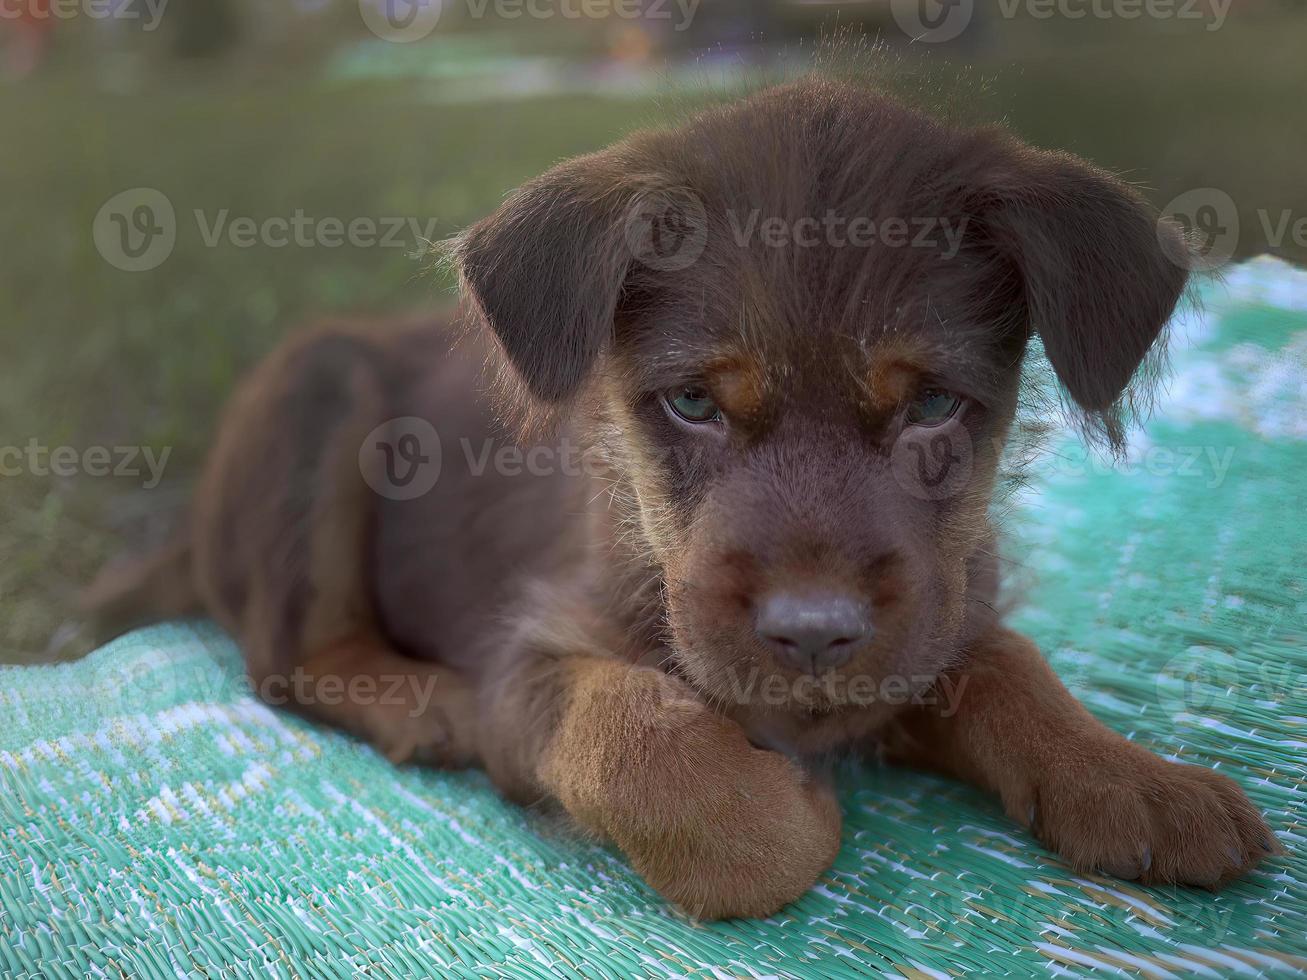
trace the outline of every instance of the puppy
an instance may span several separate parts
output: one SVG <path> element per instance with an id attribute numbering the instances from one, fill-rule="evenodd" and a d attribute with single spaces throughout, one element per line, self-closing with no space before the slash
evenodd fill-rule
<path id="1" fill-rule="evenodd" d="M 766 916 L 804 893 L 837 854 L 841 816 L 831 790 L 808 763 L 837 750 L 875 746 L 889 759 L 953 774 L 997 794 L 1009 815 L 1075 866 L 1146 882 L 1220 886 L 1277 848 L 1259 814 L 1232 781 L 1209 770 L 1166 762 L 1100 724 L 1058 682 L 1032 643 L 998 621 L 991 502 L 1018 405 L 1025 354 L 1037 335 L 1063 394 L 1089 430 L 1117 443 L 1132 381 L 1185 288 L 1184 243 L 1125 185 L 1073 157 L 1030 149 L 998 129 L 953 129 L 861 87 L 812 77 L 704 113 L 677 130 L 640 132 L 607 150 L 565 162 L 519 190 L 450 245 L 463 290 L 462 342 L 452 321 L 325 326 L 294 338 L 253 372 L 228 409 L 182 535 L 165 553 L 100 583 L 93 600 L 112 618 L 204 610 L 238 638 L 259 693 L 368 739 L 393 759 L 483 768 L 511 800 L 558 803 L 581 828 L 614 841 L 658 892 L 698 917 Z"/>

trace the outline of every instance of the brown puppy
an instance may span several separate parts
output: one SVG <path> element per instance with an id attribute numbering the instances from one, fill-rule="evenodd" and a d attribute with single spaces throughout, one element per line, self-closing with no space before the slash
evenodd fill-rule
<path id="1" fill-rule="evenodd" d="M 1011 816 L 1076 865 L 1143 881 L 1216 885 L 1249 869 L 1275 846 L 1263 820 L 1232 781 L 1211 771 L 1165 762 L 1102 726 L 1071 698 L 1030 643 L 997 622 L 990 503 L 1018 403 L 1023 356 L 1034 334 L 1087 428 L 1118 441 L 1122 399 L 1185 287 L 1181 242 L 1121 183 L 1072 157 L 1030 150 L 999 130 L 954 130 L 858 87 L 812 79 L 764 92 L 669 131 L 640 133 L 603 152 L 566 162 L 525 186 L 453 244 L 471 330 L 453 353 L 446 325 L 414 323 L 386 331 L 334 325 L 298 337 L 256 370 L 229 408 L 180 545 L 99 590 L 107 610 L 203 608 L 239 638 L 259 692 L 370 739 L 393 758 L 483 766 L 511 799 L 559 802 L 581 827 L 613 839 L 659 892 L 698 916 L 767 915 L 801 894 L 830 863 L 840 843 L 840 814 L 829 789 L 803 763 L 839 748 L 878 743 L 892 758 L 953 773 L 998 793 Z M 484 360 L 498 364 L 498 414 L 482 398 Z M 328 699 L 325 678 L 351 693 Z"/>

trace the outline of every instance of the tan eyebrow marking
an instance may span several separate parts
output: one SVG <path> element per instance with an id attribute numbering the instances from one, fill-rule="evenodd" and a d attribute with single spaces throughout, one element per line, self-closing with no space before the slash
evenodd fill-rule
<path id="1" fill-rule="evenodd" d="M 760 365 L 754 360 L 745 356 L 732 355 L 710 363 L 705 371 L 705 379 L 719 405 L 728 415 L 744 421 L 756 419 L 763 411 L 766 390 L 764 373 Z"/>
<path id="2" fill-rule="evenodd" d="M 867 372 L 863 384 L 871 409 L 878 413 L 889 413 L 913 395 L 926 371 L 923 353 L 919 345 L 905 340 L 897 339 L 879 343 L 871 350 Z"/>

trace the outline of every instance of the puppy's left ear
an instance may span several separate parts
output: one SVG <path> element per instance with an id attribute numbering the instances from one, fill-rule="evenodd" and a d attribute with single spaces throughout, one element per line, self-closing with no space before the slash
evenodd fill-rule
<path id="1" fill-rule="evenodd" d="M 628 182 L 604 153 L 565 162 L 512 193 L 497 211 L 473 225 L 453 242 L 453 256 L 458 266 L 462 290 L 496 338 L 515 374 L 535 399 L 553 407 L 577 392 L 612 333 L 617 309 L 632 256 L 622 234 L 632 194 Z"/>
<path id="2" fill-rule="evenodd" d="M 985 224 L 992 243 L 1011 261 L 1020 276 L 1029 328 L 1040 335 L 1046 353 L 1063 387 L 1079 407 L 1090 413 L 1108 413 L 1120 397 L 1172 313 L 1184 289 L 1188 276 L 1184 241 L 1177 227 L 1159 219 L 1143 198 L 1121 181 L 1073 156 L 1033 150 L 1013 143 L 1006 161 L 988 181 Z"/>

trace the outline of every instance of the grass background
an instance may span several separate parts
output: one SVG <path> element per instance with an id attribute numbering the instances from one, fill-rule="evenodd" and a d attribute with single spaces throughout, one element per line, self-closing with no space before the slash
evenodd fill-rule
<path id="1" fill-rule="evenodd" d="M 0 88 L 0 244 L 0 446 L 147 446 L 171 450 L 163 482 L 144 491 L 141 477 L 0 476 L 0 662 L 56 657 L 76 592 L 111 555 L 159 539 L 184 503 L 218 411 L 237 377 L 295 324 L 319 314 L 415 309 L 448 302 L 448 285 L 422 273 L 423 264 L 404 248 L 205 246 L 192 210 L 262 219 L 277 216 L 435 218 L 442 237 L 492 208 L 507 190 L 561 158 L 591 149 L 661 117 L 656 85 L 648 98 L 606 98 L 602 93 L 443 105 L 432 85 L 405 78 L 343 80 L 317 63 L 280 64 L 243 58 L 199 68 L 151 61 L 126 91 L 106 86 L 101 70 L 66 57 L 36 77 Z M 1126 175 L 1162 204 L 1186 189 L 1217 186 L 1235 198 L 1243 221 L 1240 255 L 1269 251 L 1302 260 L 1307 250 L 1291 244 L 1270 250 L 1259 229 L 1258 209 L 1307 218 L 1306 62 L 1301 53 L 1307 18 L 1300 7 L 1267 5 L 1212 32 L 1156 24 L 1000 23 L 1001 42 L 976 50 L 931 52 L 935 61 L 967 72 L 969 98 L 1039 145 L 1073 150 Z M 90 227 L 102 203 L 121 190 L 145 186 L 165 192 L 178 212 L 178 245 L 165 263 L 148 273 L 121 273 L 96 253 Z"/>

